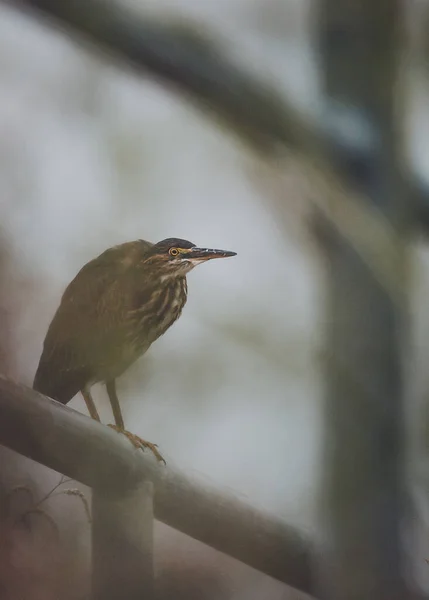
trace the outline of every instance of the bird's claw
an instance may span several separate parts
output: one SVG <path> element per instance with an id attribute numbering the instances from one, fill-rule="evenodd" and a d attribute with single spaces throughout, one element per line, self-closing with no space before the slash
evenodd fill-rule
<path id="1" fill-rule="evenodd" d="M 166 461 L 162 456 L 157 449 L 158 445 L 147 441 L 132 433 L 113 424 L 107 425 L 114 430 L 126 436 L 136 448 L 139 448 L 143 450 L 146 448 L 150 449 L 158 461 L 159 462 L 163 462 L 166 466 Z"/>

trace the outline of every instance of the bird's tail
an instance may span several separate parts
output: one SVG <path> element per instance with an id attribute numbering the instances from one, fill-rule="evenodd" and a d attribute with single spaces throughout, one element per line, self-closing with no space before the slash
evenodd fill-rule
<path id="1" fill-rule="evenodd" d="M 52 366 L 41 361 L 36 372 L 33 384 L 33 389 L 66 405 L 84 386 L 86 378 L 81 371 L 59 371 Z"/>

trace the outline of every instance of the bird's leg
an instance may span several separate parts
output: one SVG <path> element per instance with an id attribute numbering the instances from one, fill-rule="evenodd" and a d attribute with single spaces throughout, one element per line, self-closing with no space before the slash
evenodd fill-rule
<path id="1" fill-rule="evenodd" d="M 89 413 L 91 417 L 92 418 L 100 422 L 100 418 L 94 402 L 89 389 L 82 389 L 81 392 L 86 404 Z"/>
<path id="2" fill-rule="evenodd" d="M 106 381 L 106 387 L 115 421 L 115 425 L 110 424 L 109 426 L 116 431 L 125 435 L 132 443 L 135 447 L 143 449 L 148 447 L 153 453 L 158 461 L 166 463 L 166 462 L 157 449 L 157 445 L 146 441 L 136 435 L 131 433 L 125 429 L 124 422 L 116 390 L 116 382 L 113 378 L 113 380 Z"/>
<path id="3" fill-rule="evenodd" d="M 124 422 L 116 390 L 116 380 L 114 379 L 106 382 L 106 388 L 109 398 L 116 426 L 123 431 L 125 429 Z"/>

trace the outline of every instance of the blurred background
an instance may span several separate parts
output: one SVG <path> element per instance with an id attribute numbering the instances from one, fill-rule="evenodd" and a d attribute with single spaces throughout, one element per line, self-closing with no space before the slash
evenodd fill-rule
<path id="1" fill-rule="evenodd" d="M 46 331 L 64 289 L 82 265 L 112 245 L 139 238 L 154 242 L 167 237 L 182 237 L 200 245 L 237 251 L 236 259 L 209 263 L 188 275 L 189 299 L 181 319 L 118 382 L 123 413 L 130 430 L 158 444 L 170 467 L 176 465 L 202 482 L 206 481 L 284 519 L 317 538 L 320 522 L 318 495 L 321 468 L 323 335 L 326 324 L 323 263 L 308 224 L 310 208 L 303 182 L 293 169 L 280 179 L 241 140 L 197 110 L 186 98 L 148 76 L 144 77 L 25 12 L 0 3 L 0 339 L 1 372 L 31 387 Z M 315 3 L 305 0 L 129 0 L 125 2 L 143 17 L 188 24 L 203 37 L 217 41 L 231 61 L 280 91 L 313 122 L 321 115 L 318 55 L 314 42 Z M 5 599 L 87 599 L 89 529 L 82 506 L 71 496 L 48 502 L 66 541 L 60 557 L 47 536 L 15 536 L 6 551 L 10 565 L 0 574 Z M 165 598 L 277 599 L 298 597 L 280 584 L 157 523 L 156 530 L 156 569 L 165 576 L 159 593 Z M 429 589 L 429 515 L 425 426 L 428 379 L 428 339 L 429 255 L 424 238 L 412 243 L 411 312 L 411 372 L 408 403 L 412 410 L 412 495 L 422 534 L 413 542 L 414 576 L 420 587 Z M 427 0 L 406 1 L 408 45 L 405 58 L 406 147 L 411 163 L 422 179 L 429 181 L 429 95 L 427 30 L 429 7 Z M 58 475 L 2 449 L 0 460 L 4 489 L 28 483 L 46 491 L 58 481 Z M 113 421 L 104 389 L 96 387 L 95 399 L 104 423 Z M 83 400 L 77 396 L 69 406 L 85 412 Z M 278 205 L 287 205 L 287 218 L 279 219 Z M 62 564 L 52 570 L 53 555 Z"/>

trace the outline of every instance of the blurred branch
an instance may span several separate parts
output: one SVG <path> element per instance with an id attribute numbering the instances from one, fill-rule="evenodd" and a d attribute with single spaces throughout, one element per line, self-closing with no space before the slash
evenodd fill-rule
<path id="1" fill-rule="evenodd" d="M 279 519 L 269 516 L 230 496 L 222 494 L 206 485 L 198 484 L 184 474 L 159 465 L 149 453 L 137 452 L 126 439 L 105 426 L 24 386 L 15 384 L 0 375 L 0 443 L 15 451 L 52 469 L 96 489 L 99 496 L 123 493 L 143 481 L 153 481 L 155 488 L 155 517 L 174 528 L 287 584 L 307 592 L 311 591 L 311 579 L 310 564 L 313 550 L 312 545 L 306 537 Z"/>
<path id="2" fill-rule="evenodd" d="M 409 256 L 407 240 L 414 209 L 409 200 L 409 182 L 404 168 L 403 109 L 401 98 L 402 57 L 406 47 L 404 32 L 404 3 L 400 0 L 353 0 L 343 3 L 333 0 L 318 0 L 319 41 L 321 70 L 328 113 L 336 120 L 354 124 L 354 131 L 344 143 L 327 145 L 326 156 L 349 183 L 349 188 L 363 192 L 368 203 L 379 210 L 397 233 L 397 263 L 390 266 L 396 270 L 397 284 L 403 288 L 405 302 L 401 305 L 375 281 L 373 275 L 347 242 L 333 232 L 325 247 L 327 254 L 327 349 L 324 429 L 325 433 L 324 524 L 329 543 L 322 557 L 324 579 L 317 594 L 335 600 L 392 600 L 412 597 L 403 533 L 408 524 L 406 475 L 404 471 L 405 453 L 405 409 L 404 360 L 407 355 L 409 340 L 409 308 L 406 298 L 409 293 Z"/>
<path id="3" fill-rule="evenodd" d="M 12 6 L 39 10 L 46 16 L 55 18 L 56 22 L 76 31 L 114 55 L 129 61 L 135 66 L 176 87 L 215 117 L 265 158 L 282 168 L 285 160 L 295 159 L 297 169 L 302 170 L 304 182 L 310 180 L 312 186 L 311 201 L 343 237 L 348 239 L 355 250 L 370 267 L 379 281 L 396 299 L 401 291 L 396 271 L 392 266 L 397 263 L 398 253 L 396 235 L 390 224 L 376 207 L 367 203 L 357 191 L 352 192 L 341 174 L 332 168 L 324 153 L 326 138 L 338 132 L 325 133 L 309 125 L 304 117 L 274 89 L 271 89 L 229 62 L 224 56 L 220 48 L 192 33 L 192 28 L 184 29 L 173 24 L 149 22 L 126 8 L 109 1 L 91 0 L 2 0 Z M 411 195 L 418 207 L 418 218 L 416 222 L 425 228 L 429 225 L 429 194 L 417 178 Z M 286 214 L 288 209 L 286 201 L 281 208 Z"/>
<path id="4" fill-rule="evenodd" d="M 308 147 L 315 142 L 311 139 L 303 141 L 302 136 L 310 133 L 305 131 L 304 121 L 296 122 L 299 115 L 283 106 L 283 101 L 279 94 L 267 88 L 226 60 L 219 45 L 208 40 L 191 25 L 187 26 L 145 19 L 118 3 L 102 0 L 65 0 L 61 2 L 54 0 L 6 0 L 6 4 L 18 7 L 41 9 L 46 16 L 55 17 L 59 23 L 87 36 L 91 41 L 113 54 L 132 62 L 136 68 L 143 68 L 155 76 L 187 93 L 202 107 L 210 110 L 243 139 L 261 152 L 274 152 L 279 143 L 298 148 L 304 142 Z"/>

